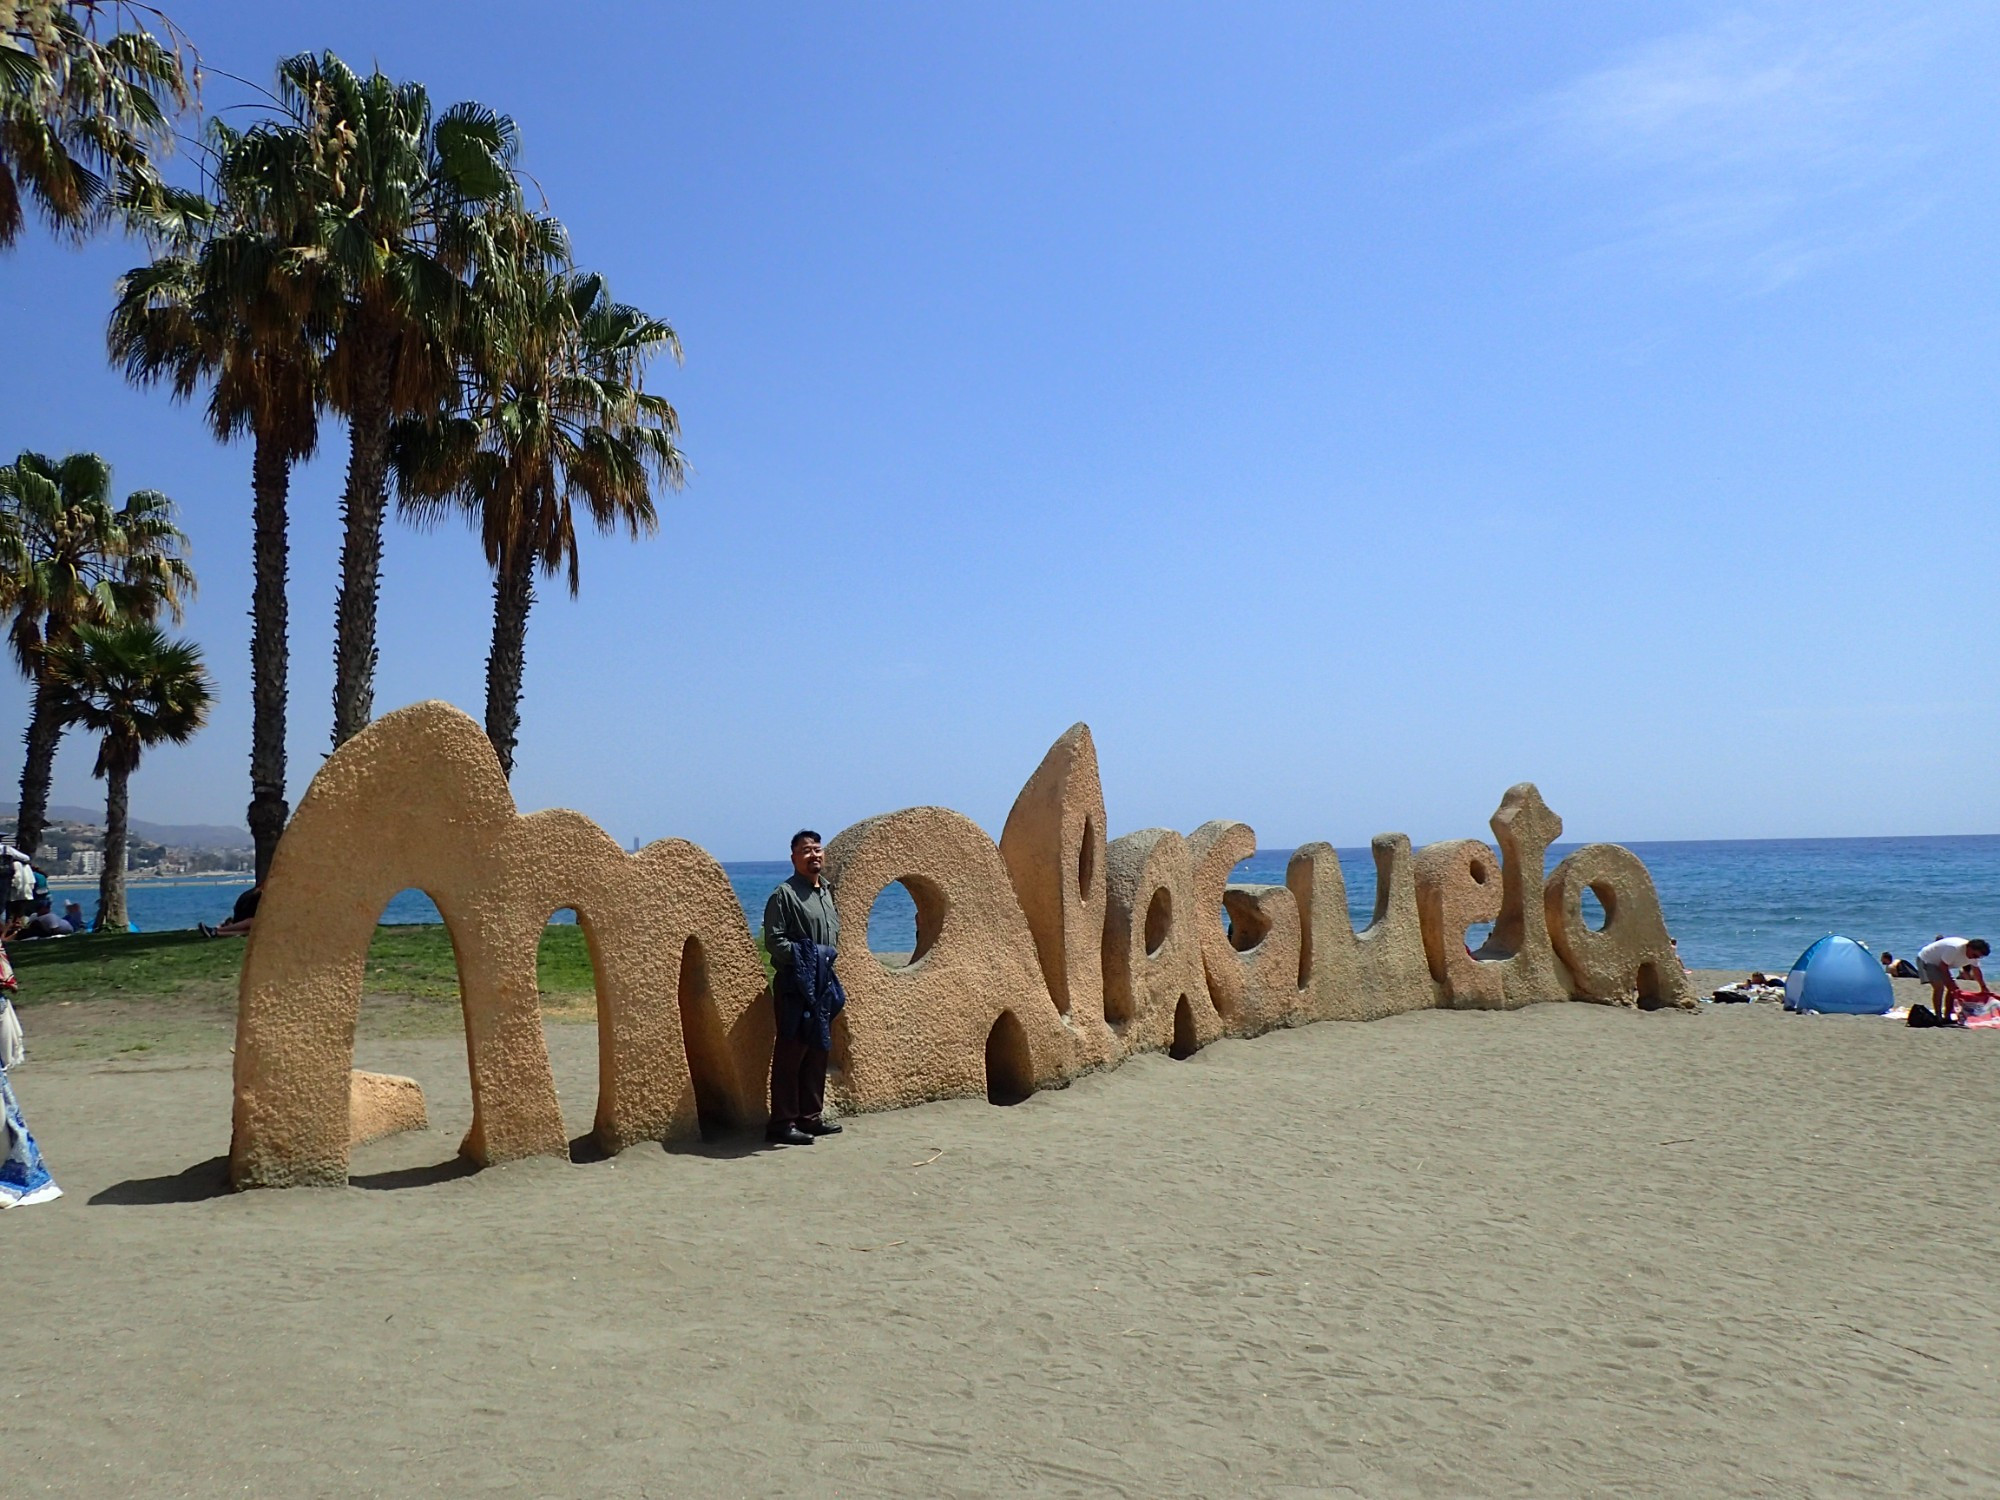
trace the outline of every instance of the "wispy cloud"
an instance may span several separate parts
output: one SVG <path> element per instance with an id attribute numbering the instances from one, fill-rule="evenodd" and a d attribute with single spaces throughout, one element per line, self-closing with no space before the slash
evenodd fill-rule
<path id="1" fill-rule="evenodd" d="M 1944 191 L 1951 149 L 1964 131 L 1988 129 L 1990 109 L 1971 121 L 1932 85 L 1984 94 L 1987 84 L 1951 65 L 1961 47 L 1987 42 L 1999 15 L 1991 5 L 1908 7 L 1823 4 L 1774 5 L 1733 11 L 1700 28 L 1662 37 L 1535 100 L 1500 134 L 1521 140 L 1535 175 L 1584 197 L 1591 255 L 1638 255 L 1696 277 L 1723 277 L 1753 291 L 1774 289 L 1824 261 L 1909 226 Z"/>

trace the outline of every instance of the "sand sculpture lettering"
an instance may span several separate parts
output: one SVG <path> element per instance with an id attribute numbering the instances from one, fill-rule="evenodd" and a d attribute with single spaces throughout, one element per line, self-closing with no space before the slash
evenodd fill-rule
<path id="1" fill-rule="evenodd" d="M 849 947 L 841 965 L 850 1005 L 836 1028 L 832 1096 L 850 1113 L 981 1094 L 1007 1104 L 1148 1050 L 1187 1056 L 1217 1039 L 1324 1020 L 1364 1020 L 1428 1007 L 1501 1008 L 1569 998 L 1652 1008 L 1694 1004 L 1645 866 L 1619 846 L 1587 845 L 1542 874 L 1561 823 L 1530 784 L 1511 788 L 1491 822 L 1496 848 L 1472 839 L 1415 850 L 1401 834 L 1377 837 L 1375 917 L 1355 931 L 1338 858 L 1323 842 L 1296 851 L 1282 887 L 1231 884 L 1231 870 L 1257 847 L 1251 828 L 1229 821 L 1110 838 L 1091 733 L 1080 724 L 1058 739 L 1019 795 L 998 842 L 951 810 L 918 807 L 867 819 L 832 840 L 826 868 Z M 595 1140 L 606 1151 L 763 1122 L 773 1020 L 763 964 L 722 868 L 694 844 L 670 838 L 631 854 L 576 812 L 519 814 L 480 727 L 449 705 L 428 702 L 384 716 L 326 760 L 279 845 L 242 969 L 230 1175 L 238 1187 L 345 1183 L 353 1144 L 425 1123 L 421 1090 L 411 1081 L 352 1070 L 365 956 L 382 907 L 403 888 L 423 889 L 441 910 L 458 965 L 474 1116 L 460 1151 L 480 1164 L 568 1152 L 540 1018 L 535 956 L 547 919 L 566 907 L 577 912 L 595 972 L 600 1044 Z M 877 962 L 862 941 L 876 896 L 900 880 L 917 910 L 916 950 L 904 967 Z M 1593 892 L 1607 917 L 1593 930 L 1581 904 Z M 1491 922 L 1491 936 L 1469 951 L 1467 928 Z"/>

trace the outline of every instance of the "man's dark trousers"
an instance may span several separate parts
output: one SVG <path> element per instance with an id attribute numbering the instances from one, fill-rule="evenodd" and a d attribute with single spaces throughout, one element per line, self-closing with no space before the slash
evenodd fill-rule
<path id="1" fill-rule="evenodd" d="M 787 1034 L 782 1024 L 775 1042 L 770 1087 L 771 1125 L 775 1128 L 819 1120 L 823 1111 L 825 1083 L 829 1058 L 827 1051 L 794 1034 Z"/>

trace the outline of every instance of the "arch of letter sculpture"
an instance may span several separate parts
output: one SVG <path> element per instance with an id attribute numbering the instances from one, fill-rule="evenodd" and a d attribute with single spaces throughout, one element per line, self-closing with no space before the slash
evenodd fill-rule
<path id="1" fill-rule="evenodd" d="M 1491 823 L 1499 851 L 1475 839 L 1413 849 L 1401 834 L 1376 837 L 1377 899 L 1372 923 L 1352 929 L 1339 860 L 1323 842 L 1296 851 L 1283 886 L 1229 885 L 1230 870 L 1257 846 L 1247 825 L 1211 821 L 1187 836 L 1156 828 L 1109 840 L 1093 741 L 1081 723 L 1059 738 L 1019 795 L 997 845 L 970 820 L 943 808 L 914 808 L 862 821 L 831 841 L 827 870 L 844 930 L 864 934 L 874 898 L 893 880 L 908 886 L 917 904 L 917 951 L 907 967 L 844 964 L 849 1005 L 836 1030 L 834 1099 L 851 1112 L 960 1096 L 1023 1097 L 1148 1050 L 1186 1055 L 1213 1040 L 1321 1020 L 1364 1020 L 1429 1007 L 1507 1008 L 1567 998 L 1650 1007 L 1694 1004 L 1644 864 L 1617 845 L 1581 847 L 1544 877 L 1545 857 L 1562 824 L 1529 783 L 1509 789 Z M 670 838 L 629 855 L 591 821 L 568 810 L 519 815 L 486 737 L 470 718 L 440 702 L 388 714 L 327 759 L 281 840 L 243 963 L 237 1030 L 231 1176 L 236 1187 L 345 1183 L 352 1143 L 424 1120 L 420 1092 L 351 1069 L 367 948 L 383 906 L 403 888 L 425 890 L 444 916 L 458 967 L 475 1117 L 461 1151 L 479 1164 L 568 1151 L 542 1029 L 535 974 L 539 937 L 554 911 L 576 910 L 594 967 L 601 1044 L 595 1138 L 606 1151 L 764 1119 L 772 1021 L 765 973 L 742 910 L 719 864 L 694 845 Z M 1581 914 L 1583 891 L 1596 893 L 1608 918 L 1594 931 Z M 1469 925 L 1494 924 L 1477 953 L 1463 943 Z"/>

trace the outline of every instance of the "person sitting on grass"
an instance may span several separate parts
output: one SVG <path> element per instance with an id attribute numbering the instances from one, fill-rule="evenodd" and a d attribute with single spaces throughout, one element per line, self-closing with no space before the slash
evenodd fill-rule
<path id="1" fill-rule="evenodd" d="M 62 916 L 63 920 L 68 923 L 72 932 L 79 934 L 86 932 L 87 928 L 82 908 L 76 900 L 68 900 L 65 904 Z"/>
<path id="2" fill-rule="evenodd" d="M 1920 950 L 1918 957 L 1920 976 L 1931 988 L 1933 1009 L 1940 1020 L 1949 1024 L 1957 1019 L 1959 993 L 1954 978 L 1955 971 L 1977 980 L 1983 993 L 1987 987 L 1978 961 L 1992 953 L 1987 940 L 1942 936 Z"/>
<path id="3" fill-rule="evenodd" d="M 207 937 L 247 935 L 250 931 L 261 899 L 262 886 L 260 882 L 237 897 L 230 919 L 218 926 L 198 924 L 199 930 Z"/>

